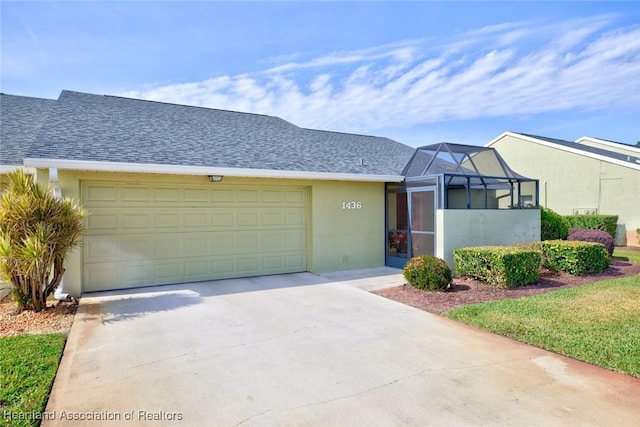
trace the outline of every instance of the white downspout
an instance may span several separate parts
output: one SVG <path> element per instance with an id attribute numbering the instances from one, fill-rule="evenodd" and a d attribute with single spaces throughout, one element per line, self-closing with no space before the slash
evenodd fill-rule
<path id="1" fill-rule="evenodd" d="M 58 174 L 58 168 L 49 168 L 49 182 L 53 191 L 54 196 L 58 199 L 62 199 L 62 195 L 61 188 L 59 183 Z M 64 301 L 69 300 L 69 294 L 64 292 L 64 279 L 62 278 L 59 284 L 54 293 L 54 298 L 58 300 L 62 300 Z"/>

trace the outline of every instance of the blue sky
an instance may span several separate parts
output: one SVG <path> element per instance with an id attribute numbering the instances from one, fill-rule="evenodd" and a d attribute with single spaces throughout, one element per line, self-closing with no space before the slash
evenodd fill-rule
<path id="1" fill-rule="evenodd" d="M 482 145 L 507 130 L 571 140 L 587 135 L 633 144 L 640 140 L 640 2 L 150 2 L 1 2 L 1 92 L 54 99 L 64 89 L 275 115 L 304 127 L 386 136 L 416 147 L 443 141 Z"/>

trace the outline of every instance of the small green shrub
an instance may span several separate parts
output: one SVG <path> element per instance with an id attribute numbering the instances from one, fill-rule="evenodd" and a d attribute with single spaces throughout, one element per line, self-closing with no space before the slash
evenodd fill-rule
<path id="1" fill-rule="evenodd" d="M 577 241 L 551 240 L 538 243 L 542 252 L 542 262 L 543 266 L 554 271 L 564 271 L 574 275 L 581 275 L 601 272 L 607 269 L 610 264 L 610 257 L 605 247 L 602 243 L 597 243 Z"/>
<path id="2" fill-rule="evenodd" d="M 511 288 L 536 282 L 539 278 L 538 274 L 541 263 L 541 256 L 539 250 L 515 247 L 497 246 L 487 246 L 483 247 L 471 247 L 457 249 L 453 251 L 456 273 L 460 275 L 469 276 L 488 283 L 495 286 Z"/>
<path id="3" fill-rule="evenodd" d="M 403 274 L 407 281 L 413 286 L 419 289 L 430 290 L 446 290 L 450 289 L 452 281 L 452 273 L 446 262 L 441 259 L 430 256 L 424 255 L 416 257 L 410 259 L 404 267 Z"/>
<path id="4" fill-rule="evenodd" d="M 559 239 L 563 240 L 567 238 L 568 234 L 568 227 L 566 222 L 563 217 L 552 210 L 544 207 L 540 207 L 541 219 L 541 240 L 555 240 Z"/>
<path id="5" fill-rule="evenodd" d="M 575 228 L 597 230 L 608 232 L 615 240 L 618 220 L 618 215 L 566 215 L 564 218 L 569 228 Z"/>

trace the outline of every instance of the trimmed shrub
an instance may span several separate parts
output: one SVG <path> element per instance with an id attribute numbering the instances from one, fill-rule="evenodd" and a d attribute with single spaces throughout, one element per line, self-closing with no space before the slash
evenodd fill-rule
<path id="1" fill-rule="evenodd" d="M 452 281 L 452 273 L 446 262 L 441 259 L 430 256 L 425 255 L 411 258 L 404 267 L 403 274 L 407 281 L 413 286 L 419 289 L 428 290 L 446 290 L 450 289 Z"/>
<path id="2" fill-rule="evenodd" d="M 544 207 L 540 207 L 541 219 L 541 240 L 555 240 L 559 239 L 563 240 L 567 238 L 568 234 L 568 227 L 563 217 L 552 210 Z"/>
<path id="3" fill-rule="evenodd" d="M 602 243 L 605 247 L 610 256 L 614 254 L 613 253 L 615 248 L 614 240 L 612 236 L 607 232 L 599 230 L 586 229 L 576 228 L 571 228 L 569 231 L 568 241 L 582 241 L 591 242 Z"/>
<path id="4" fill-rule="evenodd" d="M 577 241 L 552 240 L 550 241 L 544 241 L 539 243 L 542 254 L 542 265 L 554 271 L 564 271 L 574 275 L 581 275 L 601 272 L 607 269 L 610 264 L 610 257 L 604 245 L 600 243 Z"/>
<path id="5" fill-rule="evenodd" d="M 566 216 L 563 216 L 569 228 L 575 228 L 597 230 L 604 231 L 611 235 L 611 237 L 615 239 L 616 235 L 618 216 L 616 215 L 570 215 Z"/>
<path id="6" fill-rule="evenodd" d="M 539 250 L 514 247 L 498 246 L 487 246 L 483 247 L 471 247 L 457 249 L 453 251 L 456 274 L 472 277 L 498 287 L 505 287 L 510 288 L 537 282 L 538 274 L 541 263 L 541 255 Z"/>

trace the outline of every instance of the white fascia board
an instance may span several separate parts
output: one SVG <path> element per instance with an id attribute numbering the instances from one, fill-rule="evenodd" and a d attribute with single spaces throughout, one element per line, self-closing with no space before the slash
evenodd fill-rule
<path id="1" fill-rule="evenodd" d="M 301 171 L 273 170 L 261 169 L 212 167 L 129 163 L 73 160 L 61 159 L 25 158 L 24 165 L 34 168 L 57 168 L 61 170 L 78 170 L 98 172 L 140 173 L 186 175 L 217 175 L 233 177 L 268 178 L 323 180 L 376 182 L 402 182 L 405 178 L 400 175 L 359 174 Z"/>
<path id="2" fill-rule="evenodd" d="M 585 141 L 590 141 L 602 144 L 608 146 L 621 149 L 626 149 L 637 152 L 640 156 L 640 148 L 625 144 L 612 142 L 592 137 L 584 136 L 574 141 L 577 143 L 582 143 Z"/>
<path id="3" fill-rule="evenodd" d="M 576 154 L 606 162 L 633 169 L 640 170 L 640 164 L 635 164 L 608 157 L 578 149 L 571 148 L 548 141 L 539 139 L 516 133 L 507 131 L 495 138 L 484 146 L 489 147 L 505 136 L 509 136 L 530 142 Z"/>

